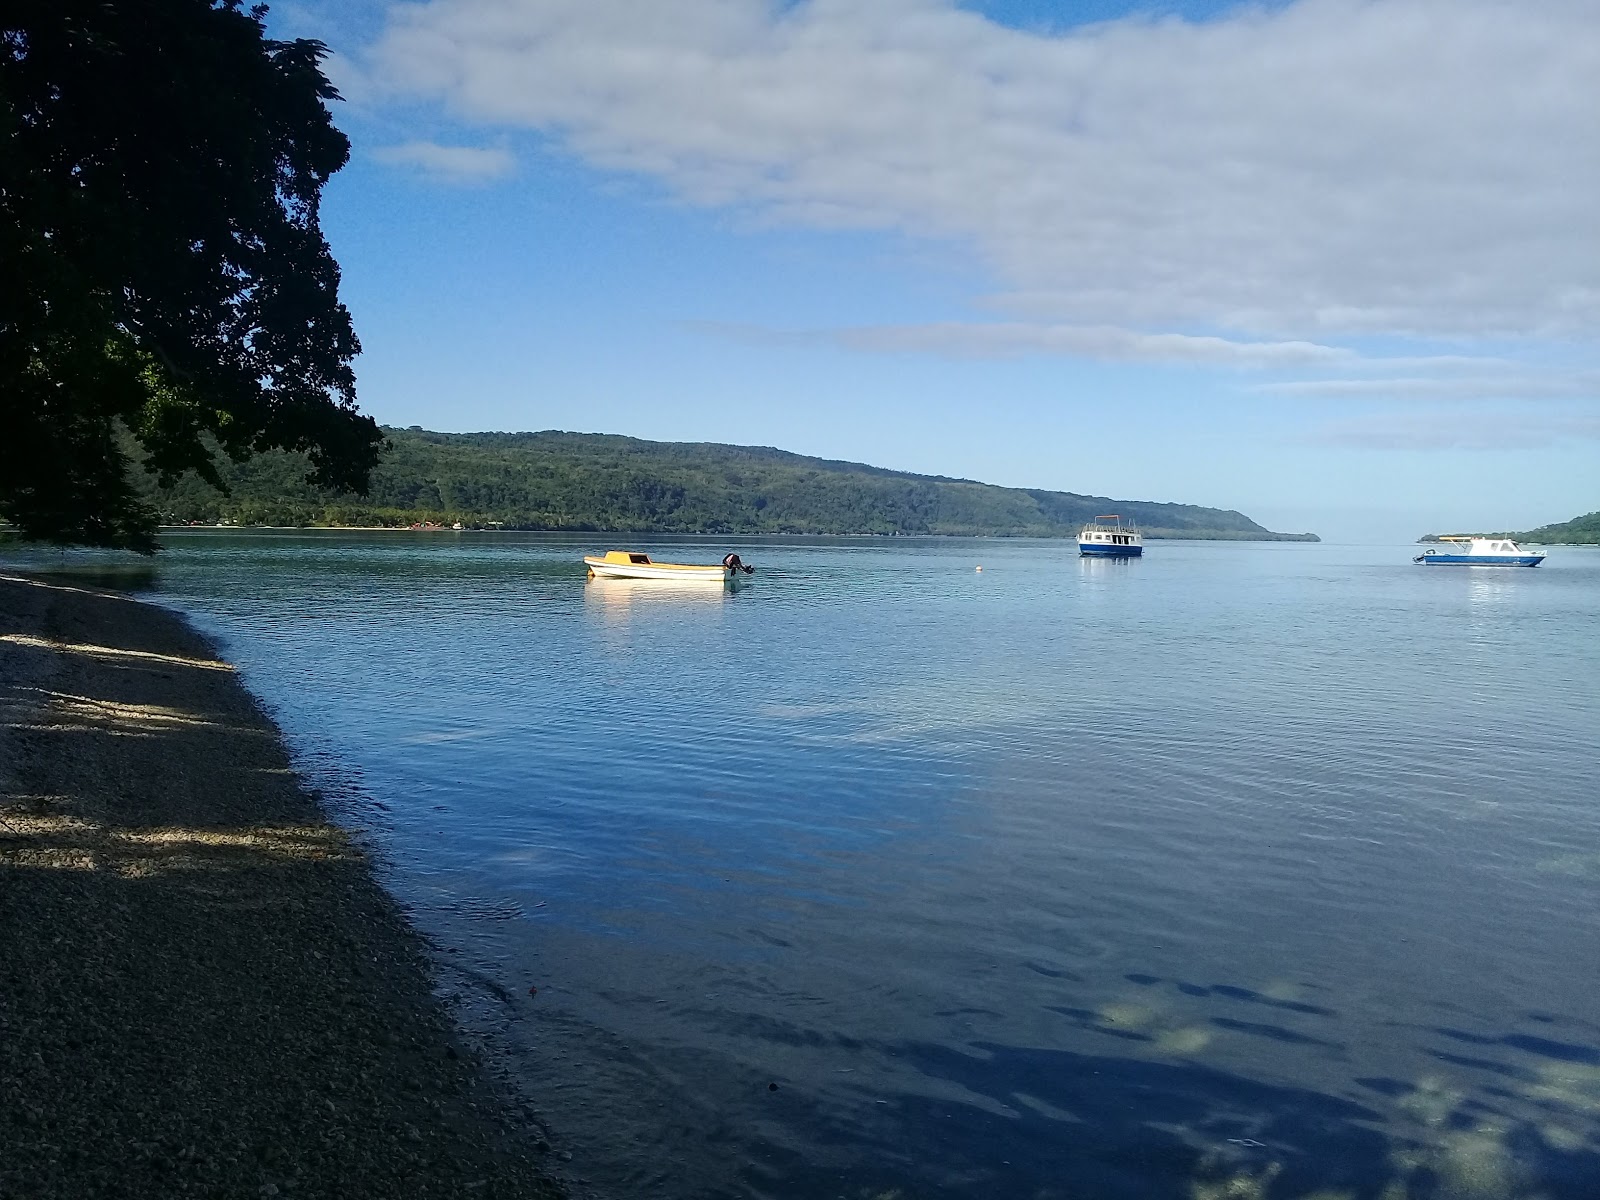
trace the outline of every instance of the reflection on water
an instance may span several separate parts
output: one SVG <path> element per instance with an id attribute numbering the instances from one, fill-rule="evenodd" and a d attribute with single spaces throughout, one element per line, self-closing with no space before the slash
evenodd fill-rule
<path id="1" fill-rule="evenodd" d="M 627 614 L 637 609 L 656 608 L 671 610 L 718 608 L 734 594 L 734 589 L 721 580 L 693 581 L 620 579 L 596 577 L 588 580 L 584 589 L 584 598 L 586 606 L 608 618 Z"/>
<path id="2" fill-rule="evenodd" d="M 1504 576 L 1513 568 L 1468 568 L 1470 575 L 1468 582 L 1468 594 L 1471 604 L 1476 608 L 1495 606 L 1513 602 L 1518 594 L 1515 583 Z"/>
<path id="3" fill-rule="evenodd" d="M 1600 553 L 1562 552 L 1536 571 L 1456 572 L 1411 566 L 1409 548 L 1152 543 L 1141 560 L 1079 559 L 1072 544 L 1013 541 L 776 542 L 737 550 L 763 565 L 753 588 L 583 579 L 580 538 L 210 537 L 182 540 L 158 566 L 162 592 L 214 631 L 292 736 L 305 767 L 390 854 L 393 884 L 449 954 L 464 1012 L 541 1106 L 580 1173 L 620 1197 L 1078 1197 L 1173 1200 L 1588 1200 L 1600 1175 L 1600 1005 L 1593 914 L 1600 899 L 1592 745 L 1600 707 Z M 677 544 L 659 555 L 719 558 L 728 547 Z"/>
<path id="4" fill-rule="evenodd" d="M 1142 557 L 1128 556 L 1080 556 L 1077 563 L 1080 574 L 1093 578 L 1100 575 L 1136 569 L 1143 562 Z"/>

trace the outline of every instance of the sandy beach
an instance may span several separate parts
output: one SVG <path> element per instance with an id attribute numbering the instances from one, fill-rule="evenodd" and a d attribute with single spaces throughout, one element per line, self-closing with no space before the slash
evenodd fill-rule
<path id="1" fill-rule="evenodd" d="M 486 1079 L 432 992 L 428 951 L 355 846 L 298 786 L 277 731 L 206 641 L 172 613 L 115 594 L 0 577 L 0 1197 L 12 1200 L 82 1197 L 551 1197 L 563 1194 L 546 1165 L 556 1156 L 529 1115 Z"/>

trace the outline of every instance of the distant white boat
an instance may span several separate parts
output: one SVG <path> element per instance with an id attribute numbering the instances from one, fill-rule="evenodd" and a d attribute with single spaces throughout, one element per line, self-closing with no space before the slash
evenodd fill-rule
<path id="1" fill-rule="evenodd" d="M 1124 524 L 1118 514 L 1098 515 L 1079 532 L 1078 545 L 1081 556 L 1102 557 L 1142 557 L 1142 534 L 1132 523 Z"/>
<path id="2" fill-rule="evenodd" d="M 1544 551 L 1524 551 L 1514 541 L 1504 538 L 1492 538 L 1464 535 L 1444 535 L 1438 541 L 1451 544 L 1445 551 L 1429 549 L 1414 558 L 1412 562 L 1428 565 L 1508 566 L 1536 567 L 1546 558 Z"/>

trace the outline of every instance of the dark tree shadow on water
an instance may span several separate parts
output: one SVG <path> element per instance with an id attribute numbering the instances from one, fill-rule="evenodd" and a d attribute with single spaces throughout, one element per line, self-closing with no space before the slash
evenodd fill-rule
<path id="1" fill-rule="evenodd" d="M 156 566 L 144 561 L 130 562 L 126 561 L 108 562 L 91 562 L 35 567 L 29 571 L 30 577 L 47 583 L 79 588 L 96 588 L 131 594 L 153 590 L 159 582 L 160 572 Z"/>

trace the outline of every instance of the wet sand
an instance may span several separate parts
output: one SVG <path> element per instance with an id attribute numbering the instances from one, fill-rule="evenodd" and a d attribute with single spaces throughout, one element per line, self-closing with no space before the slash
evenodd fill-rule
<path id="1" fill-rule="evenodd" d="M 0 576 L 0 1198 L 117 1197 L 557 1197 L 549 1147 L 530 1114 L 489 1082 L 431 990 L 432 968 L 426 947 L 375 879 L 367 859 L 296 783 L 277 731 L 206 641 L 174 614 L 114 594 Z"/>

